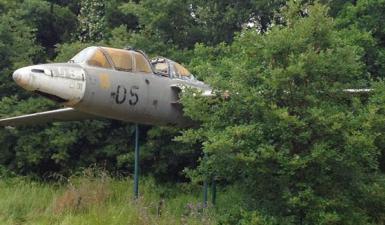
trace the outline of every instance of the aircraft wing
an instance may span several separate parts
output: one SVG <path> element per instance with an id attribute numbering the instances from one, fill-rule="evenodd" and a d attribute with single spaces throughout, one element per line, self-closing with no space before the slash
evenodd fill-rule
<path id="1" fill-rule="evenodd" d="M 55 110 L 36 113 L 7 118 L 0 119 L 0 126 L 6 127 L 8 126 L 12 127 L 28 125 L 38 125 L 47 123 L 52 122 L 69 121 L 73 121 L 89 119 L 95 119 L 99 117 L 89 114 L 78 111 L 73 108 L 64 108 Z"/>

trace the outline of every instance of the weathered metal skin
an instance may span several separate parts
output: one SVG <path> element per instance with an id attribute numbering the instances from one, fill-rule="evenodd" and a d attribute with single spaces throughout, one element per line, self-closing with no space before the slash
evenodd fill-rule
<path id="1" fill-rule="evenodd" d="M 153 74 L 149 74 L 104 70 L 97 69 L 89 67 L 85 68 L 86 74 L 86 88 L 84 96 L 81 102 L 75 108 L 88 113 L 92 113 L 101 116 L 129 122 L 135 122 L 143 124 L 172 125 L 183 126 L 187 121 L 182 112 L 181 108 L 172 104 L 172 100 L 176 98 L 177 92 L 173 91 L 171 87 L 174 84 L 183 82 L 169 79 L 169 78 Z"/>
<path id="2" fill-rule="evenodd" d="M 65 63 L 61 64 L 51 64 L 37 65 L 26 67 L 16 70 L 13 74 L 13 78 L 16 82 L 19 85 L 27 90 L 35 92 L 64 104 L 64 105 L 71 106 L 75 105 L 83 98 L 86 87 L 85 76 L 85 72 L 81 66 L 74 64 L 68 64 Z"/>
<path id="3" fill-rule="evenodd" d="M 98 117 L 102 117 L 143 124 L 156 125 L 172 125 L 182 127 L 192 125 L 191 121 L 183 116 L 182 108 L 179 102 L 179 94 L 186 87 L 192 87 L 200 90 L 205 93 L 211 93 L 210 87 L 195 79 L 191 74 L 186 76 L 187 71 L 175 62 L 165 59 L 168 64 L 168 74 L 155 72 L 146 56 L 141 51 L 127 50 L 133 52 L 128 65 L 132 69 L 125 71 L 119 70 L 115 63 L 120 63 L 107 54 L 109 50 L 113 54 L 126 54 L 119 49 L 114 53 L 112 48 L 91 47 L 82 51 L 68 63 L 47 64 L 30 66 L 19 69 L 14 72 L 13 77 L 17 84 L 27 90 L 34 92 L 75 109 L 66 111 L 66 117 L 73 119 L 77 116 L 69 116 L 73 112 L 83 112 L 82 120 L 87 115 L 94 115 Z M 11 118 L 0 121 L 0 125 L 18 125 L 19 118 Z M 32 119 L 34 115 L 23 116 L 23 121 Z M 174 63 L 180 68 L 184 75 L 178 74 Z M 38 118 L 44 121 L 43 117 L 51 113 L 47 112 Z M 57 117 L 51 115 L 50 121 Z M 64 112 L 52 111 L 52 114 Z M 146 68 L 141 71 L 139 67 Z M 126 60 L 121 56 L 120 60 Z"/>

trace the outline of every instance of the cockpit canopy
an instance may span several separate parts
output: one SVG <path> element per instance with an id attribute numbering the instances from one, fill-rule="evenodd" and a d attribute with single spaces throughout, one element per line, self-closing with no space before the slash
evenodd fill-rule
<path id="1" fill-rule="evenodd" d="M 160 75 L 172 78 L 187 79 L 195 80 L 195 77 L 184 67 L 178 63 L 169 59 L 162 57 L 157 57 L 153 59 L 152 58 L 151 63 L 156 73 Z"/>
<path id="2" fill-rule="evenodd" d="M 90 66 L 108 69 L 112 69 L 131 72 L 154 73 L 153 68 L 154 68 L 156 74 L 174 79 L 181 79 L 196 80 L 194 76 L 184 67 L 178 63 L 169 59 L 162 57 L 157 57 L 151 60 L 151 64 L 144 53 L 139 51 L 129 49 L 127 50 L 105 47 L 98 47 L 95 46 L 86 48 L 81 51 L 69 61 L 73 63 L 86 64 Z"/>
<path id="3" fill-rule="evenodd" d="M 69 62 L 78 63 L 84 63 L 91 66 L 109 69 L 114 69 L 122 71 L 134 72 L 153 73 L 151 66 L 143 52 L 132 50 L 126 50 L 113 48 L 103 47 L 88 47 L 83 50 L 73 57 Z"/>

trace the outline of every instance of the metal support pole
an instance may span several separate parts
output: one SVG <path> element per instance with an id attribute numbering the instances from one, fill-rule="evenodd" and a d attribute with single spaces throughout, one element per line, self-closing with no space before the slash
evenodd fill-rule
<path id="1" fill-rule="evenodd" d="M 204 179 L 203 188 L 203 207 L 205 208 L 207 207 L 208 195 L 208 183 L 207 178 Z M 204 153 L 203 160 L 206 161 L 207 155 L 205 151 Z"/>
<path id="2" fill-rule="evenodd" d="M 139 158 L 140 154 L 139 149 L 139 125 L 137 124 L 135 124 L 135 155 L 134 172 L 134 195 L 135 199 L 137 199 L 139 195 Z"/>
<path id="3" fill-rule="evenodd" d="M 215 178 L 212 179 L 211 193 L 212 197 L 211 195 L 212 199 L 211 199 L 212 201 L 212 205 L 214 206 L 216 202 L 216 185 Z"/>
<path id="4" fill-rule="evenodd" d="M 203 207 L 205 208 L 207 207 L 208 195 L 208 184 L 207 180 L 204 181 L 203 190 L 204 188 L 203 193 Z"/>

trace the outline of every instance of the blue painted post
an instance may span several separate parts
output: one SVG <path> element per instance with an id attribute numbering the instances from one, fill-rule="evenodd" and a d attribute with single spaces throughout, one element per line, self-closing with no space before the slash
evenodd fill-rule
<path id="1" fill-rule="evenodd" d="M 203 207 L 205 208 L 207 207 L 208 195 L 208 183 L 207 178 L 204 178 L 203 189 Z M 206 160 L 207 156 L 206 152 L 204 152 L 203 160 L 205 161 Z"/>
<path id="2" fill-rule="evenodd" d="M 211 199 L 212 201 L 212 205 L 215 206 L 216 202 L 216 185 L 215 176 L 212 180 L 212 189 L 211 193 L 212 197 L 211 195 L 212 199 Z"/>
<path id="3" fill-rule="evenodd" d="M 135 155 L 134 172 L 134 195 L 135 199 L 137 199 L 139 195 L 139 158 L 140 154 L 139 149 L 139 125 L 137 124 L 135 124 Z"/>
<path id="4" fill-rule="evenodd" d="M 204 187 L 203 194 L 203 207 L 205 208 L 207 207 L 208 195 L 208 184 L 207 180 L 204 181 L 204 185 L 203 189 Z"/>

